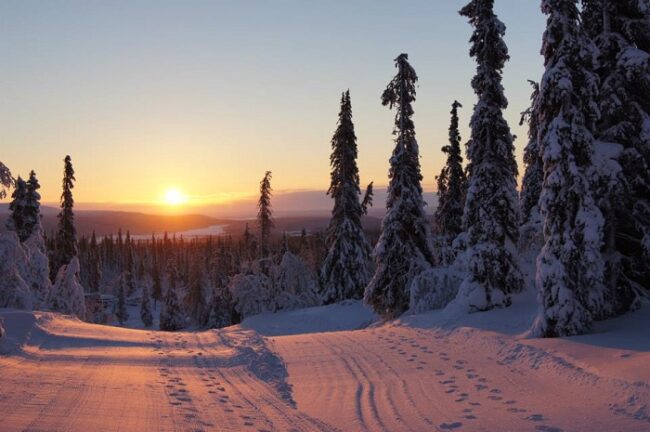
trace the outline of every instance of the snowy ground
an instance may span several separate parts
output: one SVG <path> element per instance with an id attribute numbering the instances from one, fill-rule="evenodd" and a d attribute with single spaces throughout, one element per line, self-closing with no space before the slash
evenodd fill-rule
<path id="1" fill-rule="evenodd" d="M 523 295 L 507 310 L 463 316 L 448 310 L 408 317 L 390 324 L 372 323 L 373 316 L 357 302 L 254 317 L 235 327 L 219 331 L 172 333 L 91 325 L 54 314 L 1 310 L 8 334 L 0 349 L 0 406 L 2 431 L 200 431 L 412 431 L 650 431 L 650 307 L 598 326 L 594 335 L 554 340 L 526 339 L 535 306 L 531 295 Z"/>

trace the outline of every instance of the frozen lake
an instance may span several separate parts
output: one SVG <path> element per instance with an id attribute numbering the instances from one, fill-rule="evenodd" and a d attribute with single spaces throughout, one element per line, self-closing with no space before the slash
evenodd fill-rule
<path id="1" fill-rule="evenodd" d="M 169 239 L 175 235 L 177 239 L 182 236 L 184 238 L 189 238 L 213 236 L 220 236 L 225 234 L 224 229 L 227 225 L 213 225 L 207 227 L 183 231 L 173 232 L 167 232 Z M 143 234 L 141 235 L 131 235 L 131 238 L 135 240 L 148 240 L 152 238 L 152 234 Z M 160 232 L 158 233 L 153 233 L 153 237 L 157 239 L 161 239 L 165 236 L 165 232 Z"/>

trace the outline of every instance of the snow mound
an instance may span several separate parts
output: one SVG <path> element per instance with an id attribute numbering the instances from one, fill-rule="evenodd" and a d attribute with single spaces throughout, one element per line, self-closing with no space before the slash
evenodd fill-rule
<path id="1" fill-rule="evenodd" d="M 78 258 L 74 257 L 69 264 L 62 266 L 59 270 L 52 290 L 50 303 L 52 310 L 67 314 L 71 314 L 81 318 L 85 317 L 86 310 L 85 305 L 84 290 L 79 281 L 80 264 Z"/>
<path id="2" fill-rule="evenodd" d="M 452 267 L 446 267 L 442 268 L 434 268 L 426 271 L 415 277 L 411 284 L 410 291 L 410 312 L 415 314 L 445 307 L 456 297 L 460 285 L 463 279 L 463 275 Z"/>
<path id="3" fill-rule="evenodd" d="M 349 300 L 339 303 L 325 306 L 280 312 L 275 314 L 267 313 L 246 318 L 241 324 L 242 328 L 254 330 L 259 333 L 266 336 L 292 335 L 343 331 L 364 328 L 374 321 L 376 317 L 370 308 L 366 306 L 360 301 Z"/>

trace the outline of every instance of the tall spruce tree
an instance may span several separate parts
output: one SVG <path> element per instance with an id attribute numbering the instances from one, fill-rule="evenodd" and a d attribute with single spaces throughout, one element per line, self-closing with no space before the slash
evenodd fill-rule
<path id="1" fill-rule="evenodd" d="M 360 198 L 361 191 L 358 167 L 356 161 L 358 153 L 351 106 L 349 90 L 342 94 L 337 128 L 331 141 L 332 153 L 330 157 L 331 171 L 331 182 L 327 194 L 333 198 L 334 205 L 327 233 L 328 253 L 320 269 L 320 274 L 322 290 L 321 295 L 323 302 L 327 304 L 349 299 L 358 299 L 363 297 L 363 292 L 370 279 L 369 269 L 371 248 L 364 234 L 361 219 L 364 212 Z"/>
<path id="2" fill-rule="evenodd" d="M 64 158 L 64 175 L 62 183 L 63 191 L 61 197 L 61 211 L 58 216 L 58 228 L 56 238 L 56 249 L 55 262 L 52 266 L 55 273 L 60 267 L 69 263 L 71 259 L 78 256 L 78 248 L 76 228 L 75 228 L 73 207 L 74 205 L 72 190 L 76 181 L 71 159 L 69 155 Z"/>
<path id="3" fill-rule="evenodd" d="M 619 167 L 614 173 L 601 172 L 598 194 L 599 205 L 606 219 L 604 253 L 606 264 L 607 297 L 612 304 L 612 314 L 619 314 L 627 311 L 636 305 L 636 300 L 650 289 L 650 266 L 646 265 L 650 257 L 650 137 L 650 73 L 650 3 L 646 0 L 583 0 L 582 21 L 585 30 L 598 49 L 598 59 L 596 71 L 601 81 L 601 89 L 598 104 L 601 114 L 596 126 L 595 135 L 600 151 L 595 156 L 613 155 Z M 611 161 L 602 165 L 610 166 Z"/>
<path id="4" fill-rule="evenodd" d="M 438 193 L 438 205 L 434 217 L 434 234 L 444 237 L 449 246 L 454 238 L 463 231 L 463 215 L 467 185 L 467 181 L 462 164 L 463 160 L 461 150 L 461 139 L 459 128 L 458 108 L 463 106 L 457 101 L 453 101 L 451 113 L 451 121 L 449 129 L 449 144 L 442 147 L 442 151 L 447 155 L 446 165 L 442 168 L 440 175 L 436 177 Z"/>
<path id="5" fill-rule="evenodd" d="M 27 236 L 25 226 L 25 208 L 27 193 L 27 184 L 19 175 L 15 182 L 15 188 L 11 196 L 12 199 L 9 205 L 10 214 L 6 222 L 6 229 L 9 231 L 14 231 L 21 241 L 25 241 Z"/>
<path id="6" fill-rule="evenodd" d="M 42 229 L 40 207 L 40 201 L 41 197 L 38 191 L 41 188 L 35 172 L 32 170 L 26 184 L 27 185 L 23 214 L 24 234 L 20 241 L 26 241 L 34 234 L 38 232 L 42 233 Z"/>
<path id="7" fill-rule="evenodd" d="M 598 113 L 596 103 L 599 81 L 593 70 L 594 50 L 579 24 L 578 0 L 542 0 L 542 11 L 548 16 L 542 49 L 546 69 L 541 84 L 539 98 L 539 150 L 543 159 L 544 182 L 540 198 L 540 211 L 544 221 L 544 245 L 537 261 L 537 283 L 541 308 L 533 329 L 535 334 L 546 337 L 576 335 L 588 330 L 595 315 L 600 315 L 605 306 L 603 291 L 604 266 L 600 250 L 603 237 L 603 218 L 592 193 L 593 175 L 592 162 L 594 143 L 592 132 Z"/>
<path id="8" fill-rule="evenodd" d="M 268 170 L 260 182 L 260 197 L 258 201 L 258 211 L 257 220 L 260 233 L 260 241 L 259 246 L 261 258 L 267 258 L 270 253 L 270 240 L 271 230 L 274 225 L 272 215 L 271 205 L 272 189 L 271 184 L 272 172 Z"/>
<path id="9" fill-rule="evenodd" d="M 502 72 L 509 55 L 504 39 L 505 26 L 493 12 L 494 0 L 473 0 L 459 11 L 474 28 L 470 41 L 471 45 L 470 55 L 475 58 L 478 65 L 476 74 L 472 81 L 472 86 L 478 98 L 471 120 L 471 137 L 467 147 L 468 169 L 468 187 L 464 213 L 464 224 L 467 232 L 468 252 L 468 274 L 460 286 L 457 301 L 471 312 L 488 310 L 497 307 L 505 307 L 511 304 L 510 293 L 522 291 L 523 281 L 516 258 L 515 247 L 518 240 L 518 197 L 516 187 L 517 167 L 514 155 L 513 137 L 502 113 L 508 104 L 502 85 Z"/>
<path id="10" fill-rule="evenodd" d="M 394 135 L 396 135 L 395 146 L 390 162 L 388 196 L 386 204 L 387 212 L 382 223 L 382 231 L 374 252 L 376 268 L 373 276 L 365 291 L 364 299 L 379 314 L 387 318 L 399 316 L 409 308 L 410 286 L 414 278 L 433 265 L 433 253 L 429 239 L 429 229 L 425 214 L 421 182 L 422 178 L 419 157 L 419 150 L 412 118 L 414 111 L 411 103 L 415 102 L 417 77 L 416 72 L 409 63 L 407 54 L 401 54 L 394 60 L 399 72 L 388 85 L 381 98 L 383 105 L 396 108 Z"/>
<path id="11" fill-rule="evenodd" d="M 127 290 L 127 295 L 129 296 L 133 295 L 136 290 L 135 271 L 134 255 L 133 250 L 133 245 L 130 234 L 130 230 L 127 230 L 124 245 L 124 249 L 125 253 L 123 259 L 124 266 L 123 269 L 125 273 Z"/>
<path id="12" fill-rule="evenodd" d="M 541 231 L 541 220 L 538 204 L 543 182 L 543 163 L 541 155 L 539 151 L 539 118 L 538 114 L 539 106 L 539 84 L 533 81 L 529 81 L 533 88 L 533 92 L 531 96 L 531 106 L 525 111 L 522 114 L 520 125 L 527 123 L 529 128 L 528 134 L 529 140 L 524 150 L 524 158 L 525 168 L 520 195 L 520 222 L 522 229 L 522 235 L 524 235 L 524 231 Z"/>

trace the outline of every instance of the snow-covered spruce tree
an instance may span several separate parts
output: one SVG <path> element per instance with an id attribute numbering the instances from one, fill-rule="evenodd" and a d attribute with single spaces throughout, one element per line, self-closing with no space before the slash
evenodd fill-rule
<path id="1" fill-rule="evenodd" d="M 433 253 L 429 239 L 429 229 L 424 210 L 421 182 L 422 178 L 419 157 L 419 150 L 415 135 L 412 104 L 415 99 L 417 76 L 415 71 L 409 63 L 407 54 L 401 54 L 395 60 L 398 72 L 381 96 L 382 104 L 396 109 L 394 135 L 396 135 L 394 151 L 390 160 L 387 212 L 382 223 L 382 231 L 374 252 L 375 272 L 365 291 L 364 300 L 379 314 L 387 318 L 397 317 L 409 308 L 410 289 L 411 283 L 418 274 L 431 268 L 433 264 Z"/>
<path id="2" fill-rule="evenodd" d="M 11 172 L 7 166 L 0 162 L 0 199 L 4 199 L 7 195 L 7 190 L 14 186 L 14 180 L 12 176 Z"/>
<path id="3" fill-rule="evenodd" d="M 125 272 L 122 272 L 119 279 L 118 286 L 117 305 L 116 316 L 120 325 L 122 325 L 128 320 L 129 316 L 126 305 L 126 295 L 127 287 L 126 276 Z"/>
<path id="4" fill-rule="evenodd" d="M 462 164 L 463 160 L 461 150 L 461 139 L 459 128 L 458 108 L 463 106 L 457 101 L 453 101 L 451 113 L 451 120 L 449 130 L 449 144 L 442 147 L 442 151 L 447 155 L 446 165 L 442 168 L 440 175 L 436 177 L 438 193 L 438 205 L 434 217 L 433 233 L 440 238 L 440 248 L 450 249 L 451 243 L 463 230 L 463 215 L 467 185 L 467 181 Z M 453 259 L 453 254 L 441 253 L 441 264 L 445 265 L 450 263 Z"/>
<path id="5" fill-rule="evenodd" d="M 1 161 L 0 164 L 0 199 L 6 198 L 7 189 L 13 185 L 14 181 L 10 171 Z M 0 339 L 4 334 L 4 330 L 1 319 L 0 322 Z"/>
<path id="6" fill-rule="evenodd" d="M 32 300 L 32 296 L 28 285 L 22 276 L 27 265 L 28 259 L 24 248 L 15 232 L 9 231 L 10 232 L 0 233 L 0 307 L 5 308 L 32 309 L 33 305 Z"/>
<path id="7" fill-rule="evenodd" d="M 151 309 L 151 304 L 149 290 L 147 285 L 143 283 L 142 291 L 140 307 L 140 315 L 142 323 L 146 327 L 151 327 L 153 324 L 153 317 Z"/>
<path id="8" fill-rule="evenodd" d="M 594 315 L 601 315 L 604 308 L 604 265 L 600 251 L 602 243 L 604 220 L 592 194 L 592 159 L 594 143 L 592 132 L 598 112 L 595 101 L 599 83 L 592 69 L 594 54 L 593 47 L 580 28 L 577 0 L 542 0 L 542 11 L 548 16 L 542 49 L 546 68 L 541 84 L 539 98 L 539 116 L 540 150 L 543 160 L 544 181 L 540 199 L 540 210 L 544 223 L 544 246 L 537 260 L 537 284 L 539 292 L 540 311 L 533 328 L 533 334 L 545 337 L 574 335 L 586 332 L 590 327 Z"/>
<path id="9" fill-rule="evenodd" d="M 73 210 L 74 202 L 72 192 L 75 180 L 74 171 L 69 154 L 64 160 L 64 175 L 62 183 L 63 191 L 61 197 L 61 211 L 58 216 L 58 227 L 56 237 L 56 244 L 55 259 L 51 266 L 53 272 L 57 272 L 60 267 L 69 263 L 71 259 L 78 256 L 78 248 L 76 230 L 74 220 L 74 214 Z"/>
<path id="10" fill-rule="evenodd" d="M 182 329 L 184 326 L 183 321 L 183 316 L 180 304 L 176 290 L 176 285 L 178 277 L 174 262 L 173 264 L 170 260 L 168 274 L 168 286 L 164 296 L 163 302 L 160 314 L 160 318 L 159 329 L 165 331 L 176 331 Z"/>
<path id="11" fill-rule="evenodd" d="M 26 239 L 22 240 L 28 256 L 28 261 L 25 273 L 23 277 L 30 287 L 32 294 L 35 308 L 43 308 L 46 304 L 52 287 L 50 279 L 50 272 L 49 261 L 47 255 L 47 249 L 42 228 L 40 208 L 40 186 L 34 171 L 31 171 L 29 179 L 27 182 L 27 191 L 25 197 L 25 203 L 22 211 L 23 217 L 23 229 Z"/>
<path id="12" fill-rule="evenodd" d="M 9 205 L 9 209 L 10 213 L 5 225 L 7 230 L 16 232 L 20 240 L 23 241 L 26 239 L 26 232 L 24 226 L 24 214 L 27 191 L 27 184 L 19 175 L 15 182 L 15 188 L 11 196 L 12 199 Z"/>
<path id="13" fill-rule="evenodd" d="M 323 302 L 327 304 L 349 299 L 359 299 L 363 297 L 363 292 L 370 279 L 370 272 L 369 268 L 371 248 L 364 234 L 361 219 L 364 212 L 360 198 L 359 172 L 356 161 L 358 152 L 352 114 L 350 95 L 349 90 L 342 94 L 337 128 L 331 141 L 332 151 L 330 158 L 331 168 L 331 182 L 327 193 L 335 200 L 327 233 L 328 253 L 320 269 L 321 295 Z"/>
<path id="14" fill-rule="evenodd" d="M 194 257 L 191 264 L 187 288 L 187 293 L 185 297 L 185 306 L 187 313 L 196 326 L 204 326 L 209 318 L 209 305 L 205 290 L 205 286 L 206 282 L 203 273 L 200 260 Z"/>
<path id="15" fill-rule="evenodd" d="M 154 308 L 158 301 L 161 301 L 163 297 L 162 292 L 162 281 L 160 268 L 158 259 L 154 259 L 152 263 L 151 278 L 152 276 L 152 297 L 154 300 Z"/>
<path id="16" fill-rule="evenodd" d="M 62 266 L 59 270 L 52 288 L 52 292 L 50 298 L 50 308 L 54 311 L 66 314 L 75 315 L 80 319 L 84 319 L 86 314 L 84 291 L 78 277 L 80 269 L 79 261 L 77 257 L 73 257 L 69 263 Z"/>
<path id="17" fill-rule="evenodd" d="M 38 191 L 41 188 L 35 172 L 32 170 L 26 184 L 26 190 L 24 206 L 22 213 L 23 223 L 23 228 L 24 232 L 21 241 L 25 242 L 31 236 L 38 231 L 41 233 L 42 229 L 40 207 L 40 201 L 41 197 Z"/>
<path id="18" fill-rule="evenodd" d="M 233 315 L 234 306 L 232 296 L 227 286 L 227 278 L 226 278 L 218 274 L 213 292 L 212 301 L 210 307 L 210 313 L 207 325 L 208 328 L 222 328 L 234 324 Z"/>
<path id="19" fill-rule="evenodd" d="M 290 310 L 317 306 L 323 303 L 318 288 L 318 282 L 316 276 L 302 259 L 288 250 L 283 254 L 279 265 L 273 268 L 273 300 L 275 304 L 275 310 Z"/>
<path id="20" fill-rule="evenodd" d="M 606 221 L 603 252 L 606 263 L 606 274 L 607 294 L 613 306 L 612 314 L 624 313 L 635 306 L 639 296 L 650 292 L 650 266 L 646 265 L 650 257 L 650 120 L 650 7 L 648 0 L 583 0 L 582 21 L 585 30 L 598 49 L 598 59 L 596 71 L 601 81 L 600 96 L 597 102 L 602 115 L 596 125 L 595 135 L 597 150 L 593 161 L 601 177 L 597 191 L 598 203 Z"/>
<path id="21" fill-rule="evenodd" d="M 513 137 L 502 113 L 508 103 L 502 87 L 502 70 L 509 57 L 504 40 L 505 26 L 493 12 L 494 0 L 473 0 L 460 10 L 461 15 L 467 17 L 474 30 L 470 40 L 471 44 L 470 55 L 476 59 L 478 65 L 476 74 L 472 81 L 472 86 L 478 98 L 471 120 L 471 137 L 467 147 L 468 169 L 468 186 L 464 212 L 464 224 L 467 235 L 468 274 L 460 286 L 456 302 L 471 312 L 490 310 L 496 307 L 508 307 L 511 302 L 510 293 L 522 291 L 523 280 L 518 266 L 515 249 L 518 239 L 519 217 L 516 185 L 517 167 L 514 155 Z"/>
<path id="22" fill-rule="evenodd" d="M 272 218 L 271 201 L 272 191 L 271 182 L 272 172 L 268 170 L 260 182 L 260 197 L 258 201 L 258 211 L 257 220 L 260 233 L 260 241 L 259 246 L 261 258 L 267 258 L 270 253 L 270 238 L 271 230 L 274 224 Z"/>
<path id="23" fill-rule="evenodd" d="M 520 125 L 527 123 L 529 128 L 528 135 L 529 140 L 524 150 L 524 162 L 526 166 L 522 182 L 520 197 L 520 224 L 521 236 L 520 243 L 523 249 L 537 242 L 536 239 L 541 237 L 541 219 L 539 211 L 539 201 L 543 180 L 543 163 L 539 148 L 539 129 L 538 125 L 539 119 L 538 112 L 539 106 L 539 84 L 533 81 L 528 81 L 533 87 L 533 92 L 531 96 L 531 106 L 522 113 Z"/>
<path id="24" fill-rule="evenodd" d="M 133 295 L 136 290 L 135 269 L 134 255 L 133 250 L 133 246 L 129 230 L 127 230 L 124 245 L 124 254 L 123 261 L 126 281 L 127 295 L 129 296 Z"/>

